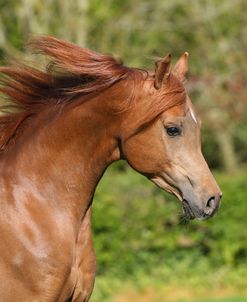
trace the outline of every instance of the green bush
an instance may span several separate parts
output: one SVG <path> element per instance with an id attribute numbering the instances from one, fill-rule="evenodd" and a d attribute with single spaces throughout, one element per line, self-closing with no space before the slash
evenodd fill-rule
<path id="1" fill-rule="evenodd" d="M 246 226 L 247 208 L 246 204 L 247 188 L 247 174 L 229 175 L 218 174 L 217 178 L 224 194 L 222 205 L 216 217 L 207 221 L 193 221 L 188 223 L 181 221 L 181 206 L 177 200 L 156 187 L 145 178 L 128 168 L 123 169 L 124 172 L 119 172 L 114 167 L 108 170 L 96 192 L 93 208 L 93 224 L 94 240 L 98 265 L 98 275 L 103 275 L 107 272 L 122 277 L 130 276 L 141 270 L 146 273 L 151 272 L 154 267 L 162 267 L 171 268 L 178 263 L 187 267 L 206 265 L 208 269 L 229 266 L 233 268 L 240 266 L 246 266 L 247 260 L 247 237 Z"/>

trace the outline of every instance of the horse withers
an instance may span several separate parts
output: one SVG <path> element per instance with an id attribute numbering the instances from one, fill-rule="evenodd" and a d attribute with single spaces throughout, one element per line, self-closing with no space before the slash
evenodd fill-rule
<path id="1" fill-rule="evenodd" d="M 0 68 L 2 75 L 0 89 L 9 102 L 1 108 L 4 113 L 0 117 L 0 201 L 0 290 L 1 300 L 7 302 L 24 301 L 88 301 L 92 292 L 95 275 L 95 257 L 92 244 L 90 221 L 91 205 L 95 189 L 106 168 L 114 161 L 124 159 L 137 171 L 145 176 L 163 189 L 177 196 L 181 201 L 186 216 L 190 219 L 196 218 L 203 219 L 211 217 L 219 207 L 221 193 L 201 153 L 200 132 L 201 123 L 185 90 L 183 80 L 188 69 L 188 53 L 183 54 L 174 67 L 170 67 L 170 54 L 157 62 L 154 73 L 126 67 L 110 56 L 99 54 L 53 37 L 40 37 L 32 42 L 32 47 L 52 58 L 45 72 L 19 63 L 15 65 Z"/>

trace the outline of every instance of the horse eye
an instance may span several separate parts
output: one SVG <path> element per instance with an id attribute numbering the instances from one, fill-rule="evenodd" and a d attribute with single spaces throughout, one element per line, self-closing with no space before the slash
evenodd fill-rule
<path id="1" fill-rule="evenodd" d="M 173 126 L 169 127 L 166 127 L 166 131 L 169 136 L 177 136 L 181 134 L 181 129 L 178 127 Z"/>

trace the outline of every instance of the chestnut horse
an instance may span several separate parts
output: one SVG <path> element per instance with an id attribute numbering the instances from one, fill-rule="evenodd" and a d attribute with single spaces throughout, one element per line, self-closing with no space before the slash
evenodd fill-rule
<path id="1" fill-rule="evenodd" d="M 129 165 L 165 190 L 177 196 L 181 201 L 185 214 L 189 219 L 198 218 L 204 219 L 212 216 L 219 206 L 221 193 L 201 153 L 200 138 L 200 122 L 183 85 L 183 80 L 188 68 L 188 53 L 183 54 L 174 67 L 170 67 L 170 54 L 158 61 L 154 73 L 127 67 L 110 56 L 102 55 L 52 37 L 39 37 L 31 44 L 33 48 L 51 58 L 51 62 L 44 72 L 17 62 L 9 67 L 1 67 L 1 92 L 9 102 L 1 108 L 3 113 L 0 118 L 0 183 L 1 187 L 0 218 L 0 289 L 1 301 L 8 302 L 23 301 L 88 301 L 92 291 L 95 275 L 95 258 L 93 250 L 90 226 L 90 209 L 95 189 L 106 168 L 114 161 L 125 159 Z"/>

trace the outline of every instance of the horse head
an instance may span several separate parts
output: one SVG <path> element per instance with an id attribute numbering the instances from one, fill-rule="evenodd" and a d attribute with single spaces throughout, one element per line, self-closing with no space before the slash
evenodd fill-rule
<path id="1" fill-rule="evenodd" d="M 185 215 L 189 219 L 197 218 L 201 219 L 205 219 L 213 216 L 219 207 L 222 194 L 201 152 L 201 140 L 200 136 L 201 128 L 201 122 L 183 85 L 183 81 L 188 70 L 188 53 L 184 53 L 180 58 L 174 67 L 170 69 L 171 56 L 167 55 L 165 58 L 156 62 L 156 68 L 154 74 L 146 80 L 136 101 L 136 105 L 132 113 L 127 114 L 125 126 L 126 132 L 125 138 L 122 141 L 122 151 L 123 155 L 132 167 L 163 189 L 175 195 L 182 203 Z M 144 114 L 151 111 L 149 121 L 140 125 L 140 116 L 146 115 Z M 160 107 L 160 110 L 156 112 L 155 107 Z"/>

